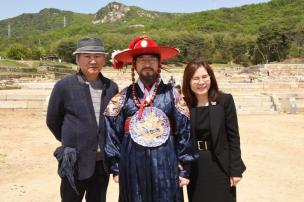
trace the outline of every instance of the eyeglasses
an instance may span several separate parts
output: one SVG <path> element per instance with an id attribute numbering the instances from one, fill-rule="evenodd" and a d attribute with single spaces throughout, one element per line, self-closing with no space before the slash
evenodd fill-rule
<path id="1" fill-rule="evenodd" d="M 150 64 L 154 64 L 158 62 L 158 58 L 139 58 L 136 60 L 136 64 L 137 63 L 142 65 L 143 64 L 149 63 Z"/>
<path id="2" fill-rule="evenodd" d="M 201 77 L 192 77 L 191 80 L 194 84 L 198 84 L 200 82 L 201 78 L 203 82 L 207 82 L 210 81 L 210 77 L 207 73 L 206 75 L 202 75 Z"/>

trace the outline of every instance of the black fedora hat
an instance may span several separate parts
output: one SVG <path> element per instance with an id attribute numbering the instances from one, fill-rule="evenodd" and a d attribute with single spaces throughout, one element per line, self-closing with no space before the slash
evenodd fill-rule
<path id="1" fill-rule="evenodd" d="M 95 38 L 81 38 L 83 39 L 79 39 L 77 43 L 77 48 L 75 52 L 73 52 L 73 54 L 86 53 L 98 53 L 107 54 L 102 42 L 101 39 Z"/>

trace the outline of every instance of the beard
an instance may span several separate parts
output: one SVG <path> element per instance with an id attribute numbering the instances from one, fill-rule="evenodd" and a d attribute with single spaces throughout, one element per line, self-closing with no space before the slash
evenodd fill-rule
<path id="1" fill-rule="evenodd" d="M 152 85 L 156 82 L 157 77 L 157 73 L 147 73 L 146 75 L 140 74 L 139 75 L 140 80 L 144 83 L 143 84 L 151 86 Z"/>

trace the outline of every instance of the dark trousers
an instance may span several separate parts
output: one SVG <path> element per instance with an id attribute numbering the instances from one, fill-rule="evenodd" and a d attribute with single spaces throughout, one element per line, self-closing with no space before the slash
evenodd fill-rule
<path id="1" fill-rule="evenodd" d="M 79 193 L 79 195 L 73 190 L 67 178 L 63 178 L 61 181 L 61 185 L 60 190 L 62 202 L 81 202 L 85 193 L 86 202 L 106 202 L 106 192 L 109 180 L 109 175 L 105 173 L 102 161 L 97 161 L 96 164 L 94 173 L 90 178 L 83 180 L 75 180 L 75 184 Z"/>

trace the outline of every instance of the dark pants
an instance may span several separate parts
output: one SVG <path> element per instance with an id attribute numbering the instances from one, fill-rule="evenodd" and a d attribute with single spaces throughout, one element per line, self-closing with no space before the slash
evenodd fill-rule
<path id="1" fill-rule="evenodd" d="M 89 202 L 106 202 L 106 192 L 109 180 L 109 175 L 105 173 L 102 161 L 97 161 L 96 164 L 94 174 L 90 178 L 83 180 L 75 180 L 75 182 L 79 195 L 73 190 L 67 178 L 63 178 L 61 181 L 60 193 L 61 193 L 62 202 L 81 202 L 84 195 L 85 194 L 86 201 Z"/>

